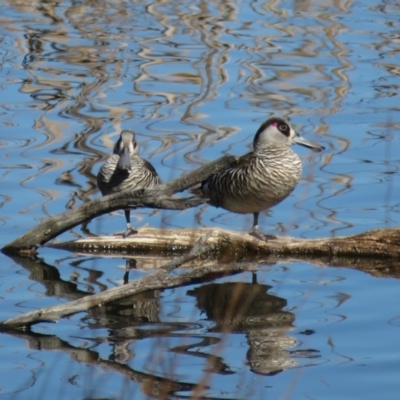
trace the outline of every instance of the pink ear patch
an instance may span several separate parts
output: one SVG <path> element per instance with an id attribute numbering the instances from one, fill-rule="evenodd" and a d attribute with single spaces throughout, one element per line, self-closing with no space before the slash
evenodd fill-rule
<path id="1" fill-rule="evenodd" d="M 271 126 L 277 127 L 278 125 L 278 123 L 277 122 L 273 122 L 272 124 L 271 122 Z"/>

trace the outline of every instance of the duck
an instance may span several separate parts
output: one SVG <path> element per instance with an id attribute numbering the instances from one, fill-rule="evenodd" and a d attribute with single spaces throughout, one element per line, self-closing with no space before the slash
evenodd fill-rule
<path id="1" fill-rule="evenodd" d="M 137 190 L 151 187 L 162 183 L 162 182 L 156 170 L 150 162 L 144 159 L 139 156 L 139 147 L 135 137 L 135 132 L 128 130 L 122 130 L 118 139 L 114 146 L 113 153 L 102 166 L 97 175 L 97 185 L 103 196 L 127 190 Z M 126 230 L 123 234 L 124 238 L 132 234 L 137 232 L 131 224 L 130 217 L 130 209 L 124 210 L 126 222 Z"/>
<path id="2" fill-rule="evenodd" d="M 209 204 L 235 213 L 244 214 L 253 213 L 253 224 L 249 234 L 261 240 L 269 240 L 277 237 L 273 235 L 265 234 L 259 230 L 258 222 L 260 213 L 278 204 L 290 195 L 300 180 L 302 172 L 302 165 L 300 157 L 289 147 L 294 144 L 305 146 L 316 152 L 323 151 L 324 147 L 315 142 L 306 139 L 298 134 L 288 122 L 279 117 L 272 117 L 261 124 L 254 137 L 253 144 L 253 150 L 239 158 L 238 163 L 212 175 L 202 182 L 199 187 L 192 189 L 192 193 L 206 199 Z"/>

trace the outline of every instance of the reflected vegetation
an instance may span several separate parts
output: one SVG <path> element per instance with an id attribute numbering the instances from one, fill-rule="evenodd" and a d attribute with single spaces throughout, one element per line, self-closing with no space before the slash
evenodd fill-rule
<path id="1" fill-rule="evenodd" d="M 141 156 L 150 160 L 165 182 L 226 153 L 246 154 L 258 125 L 273 114 L 292 121 L 301 134 L 326 146 L 321 159 L 313 160 L 303 152 L 303 178 L 293 195 L 267 215 L 261 215 L 260 225 L 273 233 L 309 238 L 350 234 L 400 225 L 398 147 L 399 44 L 398 19 L 400 5 L 390 1 L 316 0 L 215 1 L 184 2 L 157 0 L 74 1 L 58 0 L 37 1 L 3 0 L 0 18 L 0 179 L 0 223 L 3 246 L 51 215 L 58 214 L 99 196 L 95 177 L 122 128 L 134 130 L 141 145 Z M 150 292 L 62 320 L 59 324 L 40 324 L 29 331 L 3 335 L 1 393 L 19 394 L 9 382 L 36 379 L 22 394 L 34 398 L 52 397 L 62 389 L 63 398 L 267 398 L 332 398 L 357 391 L 361 397 L 387 398 L 397 392 L 392 350 L 398 347 L 398 310 L 394 299 L 398 292 L 399 265 L 397 261 L 355 259 L 353 263 L 332 257 L 323 265 L 299 265 L 302 275 L 279 259 L 270 270 L 258 270 L 259 282 L 231 282 L 229 277 L 212 276 L 189 287 Z M 60 250 L 46 248 L 44 258 L 1 258 L 1 290 L 4 314 L 24 312 L 37 299 L 47 297 L 49 302 L 79 299 L 85 295 L 130 282 L 162 266 L 167 258 L 155 255 L 128 254 L 126 260 L 59 255 Z M 242 231 L 251 221 L 220 209 L 205 206 L 184 212 L 135 210 L 134 226 L 193 228 L 199 226 L 215 226 Z M 107 214 L 64 235 L 64 240 L 119 231 L 120 219 Z M 324 368 L 305 368 L 313 357 L 325 363 Z M 339 304 L 332 300 L 344 296 L 347 301 Z M 360 349 L 359 332 L 366 333 Z M 339 311 L 332 313 L 331 301 Z M 54 366 L 51 356 L 58 351 Z"/>
<path id="2" fill-rule="evenodd" d="M 121 362 L 125 360 L 102 359 L 98 352 L 88 349 L 84 349 L 70 345 L 69 343 L 60 339 L 55 336 L 44 335 L 29 331 L 25 332 L 14 333 L 13 335 L 25 341 L 29 349 L 33 350 L 48 351 L 61 351 L 69 355 L 73 361 L 99 367 L 104 371 L 111 373 L 116 373 L 130 381 L 140 384 L 141 390 L 149 397 L 159 399 L 164 398 L 170 394 L 181 391 L 188 392 L 195 389 L 195 385 L 190 383 L 180 382 L 165 378 L 158 377 L 135 370 Z"/>

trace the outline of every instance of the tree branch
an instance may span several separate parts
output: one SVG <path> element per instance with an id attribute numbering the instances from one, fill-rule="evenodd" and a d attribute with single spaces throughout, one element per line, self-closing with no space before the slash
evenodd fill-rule
<path id="1" fill-rule="evenodd" d="M 399 277 L 400 245 L 400 228 L 376 230 L 353 236 L 332 238 L 312 239 L 279 238 L 265 242 L 239 232 L 226 231 L 218 229 L 159 230 L 148 228 L 141 230 L 138 234 L 123 240 L 116 238 L 123 244 L 125 253 L 129 242 L 136 254 L 146 251 L 155 254 L 159 247 L 163 250 L 162 254 L 175 251 L 178 247 L 184 254 L 168 262 L 152 274 L 123 286 L 110 289 L 94 295 L 88 295 L 64 304 L 29 312 L 0 323 L 0 329 L 15 329 L 43 321 L 56 321 L 64 316 L 87 310 L 93 307 L 100 307 L 105 304 L 129 296 L 151 290 L 169 288 L 189 283 L 196 279 L 202 279 L 223 272 L 234 272 L 256 267 L 261 261 L 270 263 L 295 261 L 299 259 L 314 260 L 319 259 L 318 264 L 354 268 L 364 271 L 375 276 Z M 89 242 L 100 238 L 88 238 L 51 246 L 77 251 L 86 247 Z M 169 276 L 170 271 L 190 262 L 190 271 L 183 274 Z M 109 253 L 110 238 L 106 238 L 104 249 Z M 207 260 L 199 266 L 199 259 Z"/>
<path id="2" fill-rule="evenodd" d="M 231 156 L 224 156 L 217 160 L 207 164 L 190 173 L 176 179 L 168 183 L 147 189 L 132 191 L 126 191 L 110 195 L 91 201 L 76 208 L 50 218 L 32 229 L 12 242 L 4 246 L 2 251 L 7 254 L 30 254 L 35 253 L 37 247 L 45 243 L 66 231 L 80 224 L 106 213 L 125 208 L 136 208 L 143 207 L 165 209 L 184 209 L 197 206 L 205 201 L 197 198 L 170 198 L 172 194 L 180 192 L 199 183 L 204 180 L 212 174 L 237 162 L 237 157 Z"/>

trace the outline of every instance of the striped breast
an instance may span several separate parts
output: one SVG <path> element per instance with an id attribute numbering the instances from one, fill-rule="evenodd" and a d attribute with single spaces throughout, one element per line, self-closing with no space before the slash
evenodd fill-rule
<path id="1" fill-rule="evenodd" d="M 116 169 L 119 158 L 119 155 L 114 154 L 103 164 L 97 176 L 97 180 L 98 186 L 102 194 L 105 195 L 130 189 L 131 190 L 137 190 L 153 186 L 161 183 L 161 180 L 153 166 L 147 161 L 136 155 L 131 157 L 131 171 Z"/>
<path id="2" fill-rule="evenodd" d="M 254 213 L 270 208 L 285 199 L 293 190 L 299 181 L 302 169 L 299 157 L 288 146 L 268 146 L 241 157 L 238 164 L 212 176 L 202 184 L 203 194 L 210 198 L 209 203 L 215 206 L 224 208 L 230 211 L 238 213 Z"/>

